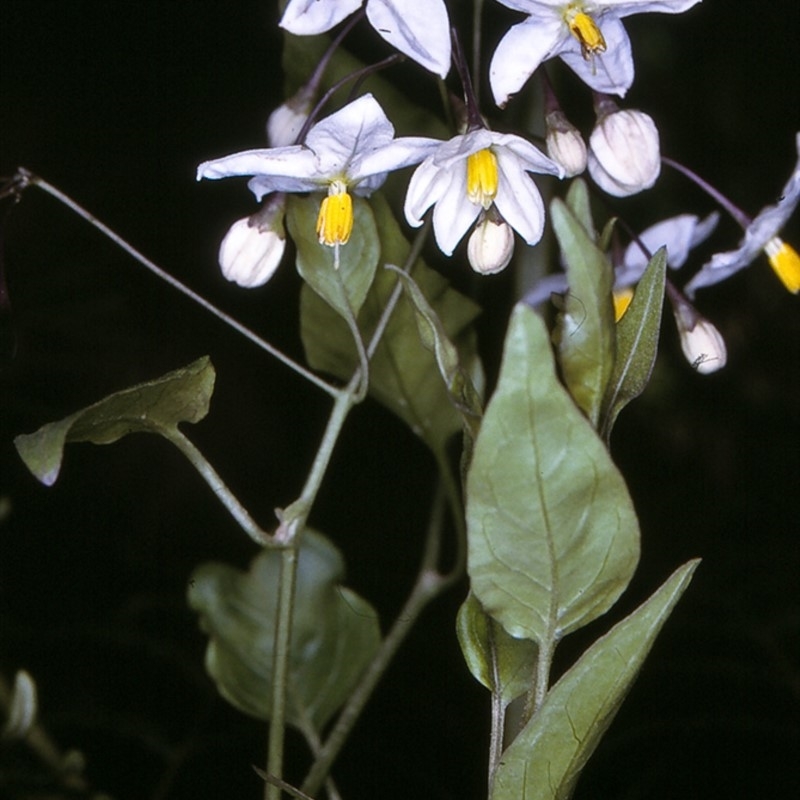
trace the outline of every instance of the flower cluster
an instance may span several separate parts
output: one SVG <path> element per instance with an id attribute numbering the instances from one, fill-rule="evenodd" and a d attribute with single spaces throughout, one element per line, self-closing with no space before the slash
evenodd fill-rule
<path id="1" fill-rule="evenodd" d="M 269 118 L 268 147 L 240 152 L 199 164 L 197 179 L 249 176 L 249 188 L 263 206 L 256 214 L 234 223 L 222 242 L 219 259 L 225 276 L 245 287 L 261 286 L 273 274 L 286 249 L 284 218 L 288 193 L 320 193 L 315 235 L 321 247 L 335 247 L 334 265 L 339 265 L 339 248 L 346 246 L 354 226 L 353 195 L 367 198 L 384 184 L 390 172 L 415 166 L 405 191 L 404 218 L 410 227 L 420 227 L 431 208 L 434 239 L 442 253 L 450 257 L 466 237 L 466 259 L 479 274 L 499 273 L 512 261 L 516 233 L 528 245 L 538 244 L 545 230 L 545 203 L 533 176 L 575 177 L 586 171 L 597 188 L 611 197 L 627 197 L 655 186 L 664 163 L 678 166 L 661 155 L 659 131 L 653 118 L 641 110 L 620 108 L 614 97 L 623 98 L 635 79 L 631 43 L 621 20 L 632 14 L 651 12 L 677 14 L 689 10 L 701 0 L 496 0 L 502 5 L 526 15 L 502 36 L 490 61 L 489 81 L 496 106 L 503 109 L 536 72 L 544 91 L 544 151 L 522 134 L 492 131 L 482 114 L 444 0 L 288 0 L 279 24 L 296 36 L 323 34 L 344 23 L 313 78 Z M 454 106 L 455 128 L 452 137 L 399 136 L 374 95 L 364 94 L 325 116 L 320 115 L 328 96 L 318 103 L 321 74 L 342 38 L 363 18 L 387 44 L 443 80 L 454 63 L 464 94 L 464 106 Z M 732 210 L 746 232 L 738 249 L 714 255 L 687 284 L 684 294 L 673 288 L 669 292 L 683 341 L 696 340 L 710 326 L 689 303 L 696 290 L 728 278 L 764 252 L 777 275 L 791 292 L 800 292 L 800 256 L 777 234 L 800 201 L 800 139 L 798 135 L 798 163 L 777 204 L 766 208 L 753 219 Z M 624 313 L 652 252 L 666 244 L 671 269 L 683 267 L 691 249 L 705 240 L 717 225 L 717 213 L 704 218 L 686 213 L 657 224 L 634 239 L 616 265 L 614 300 L 618 320 Z M 596 122 L 586 138 L 566 117 L 543 65 L 556 58 L 568 66 L 591 90 Z M 563 291 L 565 278 L 558 275 L 546 278 L 528 292 L 528 303 L 540 303 L 553 291 Z M 710 372 L 724 363 L 723 346 L 710 334 L 703 345 L 717 353 L 698 371 Z M 729 211 L 730 203 L 707 189 Z"/>

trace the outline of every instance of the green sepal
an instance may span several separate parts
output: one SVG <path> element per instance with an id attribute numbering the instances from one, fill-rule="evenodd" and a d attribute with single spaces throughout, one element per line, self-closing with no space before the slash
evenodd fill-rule
<path id="1" fill-rule="evenodd" d="M 380 632 L 376 612 L 368 602 L 340 584 L 344 577 L 344 562 L 338 549 L 319 532 L 304 530 L 298 556 L 297 578 L 290 654 L 287 723 L 307 732 L 310 724 L 318 733 L 350 695 L 380 645 Z M 199 615 L 201 627 L 210 636 L 204 664 L 222 696 L 237 709 L 261 719 L 269 719 L 271 712 L 274 644 L 281 556 L 278 549 L 265 549 L 254 559 L 246 573 L 224 563 L 211 562 L 196 568 L 189 582 L 188 603 Z"/>
<path id="2" fill-rule="evenodd" d="M 110 395 L 96 403 L 78 411 L 59 421 L 48 423 L 33 433 L 20 435 L 13 440 L 17 450 L 27 467 L 39 481 L 50 487 L 57 479 L 61 468 L 65 444 L 75 442 L 90 442 L 96 444 L 110 444 L 131 433 L 143 432 L 159 434 L 169 438 L 181 422 L 195 423 L 203 419 L 208 412 L 215 379 L 215 371 L 207 355 L 185 367 L 171 372 L 157 379 L 137 385 Z"/>
<path id="3" fill-rule="evenodd" d="M 619 709 L 663 625 L 687 587 L 699 562 L 695 559 L 682 566 L 641 606 L 593 644 L 547 693 L 541 706 L 503 754 L 494 776 L 490 800 L 568 800 L 572 795 L 580 773 Z"/>

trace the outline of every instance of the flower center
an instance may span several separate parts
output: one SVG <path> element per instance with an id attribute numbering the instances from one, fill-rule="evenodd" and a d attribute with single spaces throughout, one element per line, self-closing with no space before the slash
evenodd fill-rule
<path id="1" fill-rule="evenodd" d="M 634 292 L 633 287 L 629 286 L 618 290 L 614 290 L 612 295 L 615 318 L 615 322 L 619 322 L 626 312 L 633 298 Z"/>
<path id="2" fill-rule="evenodd" d="M 316 231 L 320 243 L 329 246 L 344 244 L 349 240 L 353 226 L 353 204 L 345 183 L 337 180 L 332 182 L 329 187 L 328 196 L 323 199 L 320 208 L 316 226 Z"/>
<path id="3" fill-rule="evenodd" d="M 496 157 L 490 149 L 483 149 L 468 156 L 467 161 L 467 196 L 470 201 L 481 206 L 485 209 L 489 208 L 497 195 L 498 185 L 498 170 Z"/>
<path id="4" fill-rule="evenodd" d="M 769 240 L 765 245 L 764 250 L 771 266 L 788 291 L 797 294 L 800 290 L 800 256 L 792 247 L 776 236 Z"/>
<path id="5" fill-rule="evenodd" d="M 605 52 L 607 48 L 605 40 L 597 24 L 590 15 L 582 11 L 578 11 L 573 8 L 568 8 L 564 18 L 572 34 L 580 44 L 583 57 L 588 60 L 597 53 Z"/>

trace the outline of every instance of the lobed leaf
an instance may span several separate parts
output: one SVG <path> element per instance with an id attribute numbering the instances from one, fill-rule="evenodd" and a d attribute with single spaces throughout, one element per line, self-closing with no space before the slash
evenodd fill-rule
<path id="1" fill-rule="evenodd" d="M 32 434 L 19 435 L 13 440 L 18 452 L 28 468 L 39 481 L 49 487 L 58 479 L 65 445 L 71 442 L 91 442 L 97 444 L 110 444 L 131 433 L 146 432 L 164 435 L 168 438 L 180 422 L 194 423 L 203 419 L 208 412 L 215 379 L 214 369 L 208 357 L 203 357 L 187 366 L 169 373 L 155 380 L 137 385 L 113 394 L 59 421 L 48 423 Z"/>
<path id="2" fill-rule="evenodd" d="M 299 552 L 293 627 L 289 660 L 288 723 L 306 731 L 309 721 L 318 732 L 346 701 L 380 645 L 380 633 L 376 612 L 366 600 L 339 584 L 345 575 L 341 553 L 327 538 L 312 530 L 305 530 Z M 188 604 L 199 614 L 201 627 L 209 636 L 205 665 L 221 695 L 237 709 L 261 719 L 269 719 L 271 713 L 274 640 L 281 556 L 279 549 L 263 550 L 253 561 L 247 573 L 217 561 L 199 566 L 193 573 L 188 590 Z"/>
<path id="3" fill-rule="evenodd" d="M 630 581 L 640 555 L 638 522 L 624 482 L 598 436 L 557 379 L 547 330 L 539 316 L 525 305 L 518 305 L 512 314 L 497 388 L 484 415 L 467 481 L 468 567 L 472 589 L 487 613 L 499 621 L 510 635 L 552 645 L 562 636 L 596 618 L 610 608 Z"/>

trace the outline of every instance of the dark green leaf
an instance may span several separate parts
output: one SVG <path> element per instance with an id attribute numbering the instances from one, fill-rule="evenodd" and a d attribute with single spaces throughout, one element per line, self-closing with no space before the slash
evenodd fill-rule
<path id="1" fill-rule="evenodd" d="M 380 644 L 380 634 L 376 613 L 370 604 L 340 583 L 344 576 L 344 563 L 338 549 L 321 534 L 306 529 L 299 552 L 294 619 L 289 662 L 288 723 L 306 731 L 308 720 L 318 732 L 349 696 Z M 209 636 L 205 665 L 222 695 L 239 710 L 265 720 L 271 715 L 273 655 L 281 554 L 277 549 L 262 550 L 246 573 L 222 563 L 207 563 L 194 570 L 188 593 L 188 604 L 199 614 L 201 627 Z"/>
<path id="2" fill-rule="evenodd" d="M 541 317 L 523 305 L 517 305 L 510 322 L 498 385 L 484 415 L 467 481 L 468 567 L 473 591 L 486 611 L 514 637 L 554 644 L 561 636 L 591 621 L 610 608 L 628 584 L 639 558 L 639 532 L 636 517 L 624 482 L 597 435 L 557 379 L 548 334 Z"/>
<path id="3" fill-rule="evenodd" d="M 534 678 L 538 648 L 534 642 L 524 639 L 514 639 L 495 621 L 485 613 L 476 597 L 471 593 L 460 608 L 457 617 L 457 632 L 460 645 L 469 669 L 473 676 L 488 689 L 500 697 L 503 704 L 507 705 L 528 690 Z"/>
<path id="4" fill-rule="evenodd" d="M 130 433 L 145 432 L 167 435 L 181 422 L 198 422 L 207 415 L 216 373 L 208 357 L 203 357 L 189 365 L 149 382 L 140 384 L 116 393 L 59 421 L 47 424 L 34 433 L 17 436 L 13 442 L 29 470 L 44 484 L 50 486 L 55 482 L 60 471 L 65 443 L 73 442 L 112 443 Z"/>
<path id="5" fill-rule="evenodd" d="M 402 419 L 437 453 L 442 454 L 446 440 L 461 428 L 462 418 L 451 402 L 448 389 L 441 378 L 435 357 L 421 342 L 417 329 L 417 314 L 406 296 L 401 296 L 370 365 L 370 394 Z M 301 297 L 301 333 L 308 361 L 314 367 L 348 381 L 358 364 L 351 334 L 335 313 L 313 293 L 304 288 Z M 482 375 L 472 323 L 478 313 L 477 305 L 450 287 L 446 280 L 418 260 L 411 273 L 417 286 L 444 325 L 445 334 L 458 350 L 461 367 L 476 385 L 480 385 Z M 410 248 L 385 200 L 377 192 L 371 199 L 381 243 L 381 263 L 401 265 L 406 261 Z M 364 339 L 367 343 L 398 281 L 396 273 L 380 268 L 357 320 Z"/>
<path id="6" fill-rule="evenodd" d="M 315 228 L 321 198 L 317 195 L 302 197 L 291 195 L 288 203 L 286 220 L 289 231 L 297 247 L 297 268 L 300 275 L 309 286 L 341 315 L 346 318 L 356 318 L 374 278 L 380 252 L 380 245 L 373 215 L 368 203 L 363 198 L 353 197 L 354 222 L 352 234 L 346 244 L 339 246 L 339 267 L 335 267 L 335 248 L 319 243 Z"/>
<path id="7" fill-rule="evenodd" d="M 613 270 L 607 257 L 595 244 L 582 224 L 562 201 L 555 199 L 551 205 L 552 222 L 564 256 L 569 289 L 559 316 L 554 337 L 558 348 L 560 363 L 565 382 L 576 403 L 585 413 L 595 427 L 599 422 L 601 406 L 609 376 L 613 367 L 615 330 L 612 298 Z"/>
<path id="8" fill-rule="evenodd" d="M 491 800 L 567 800 L 572 794 L 581 771 L 613 719 L 638 673 L 660 630 L 688 585 L 699 561 L 691 561 L 680 568 L 639 608 L 591 646 L 578 661 L 548 692 L 542 705 L 505 752 L 495 774 Z"/>
<path id="9" fill-rule="evenodd" d="M 616 352 L 613 369 L 609 380 L 603 404 L 601 432 L 607 442 L 617 417 L 622 408 L 642 392 L 650 379 L 657 351 L 663 303 L 667 258 L 665 248 L 661 248 L 653 257 L 635 290 L 634 296 L 626 312 L 617 325 Z"/>

